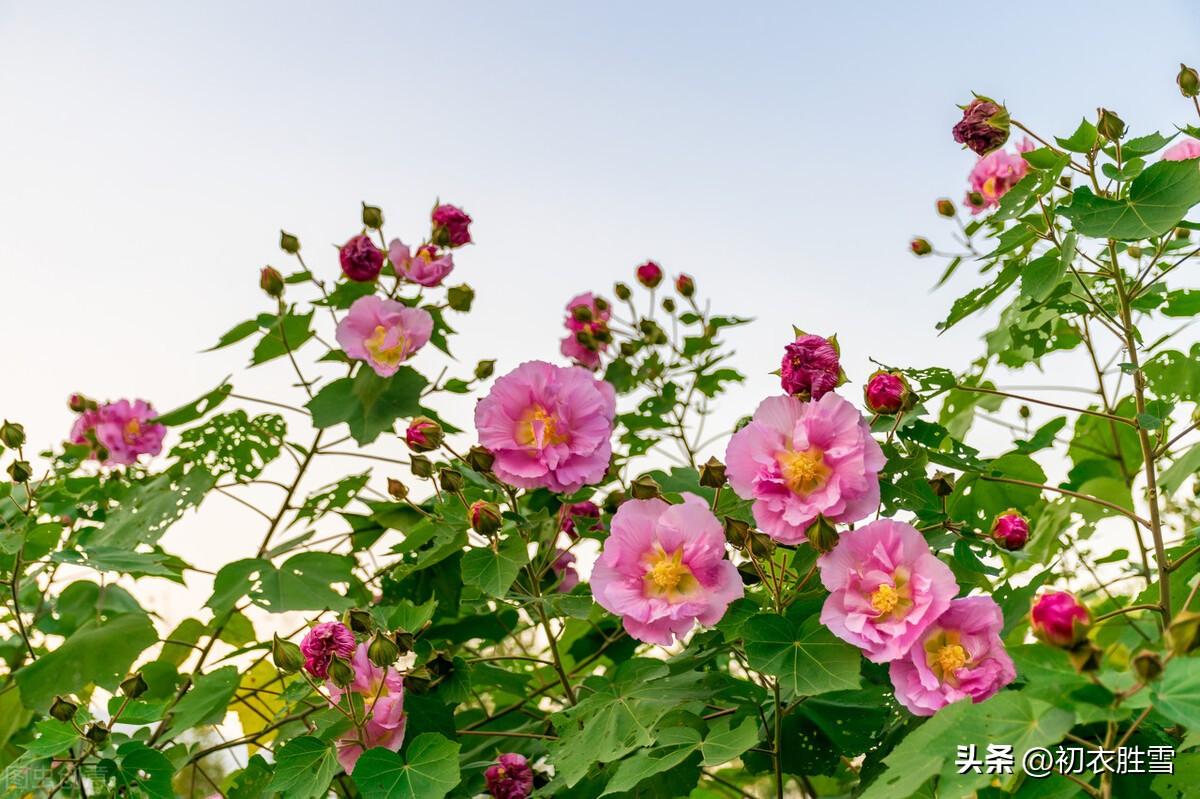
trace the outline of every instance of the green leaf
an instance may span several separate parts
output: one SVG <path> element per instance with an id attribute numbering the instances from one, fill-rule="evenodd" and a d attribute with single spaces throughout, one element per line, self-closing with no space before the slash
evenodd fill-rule
<path id="1" fill-rule="evenodd" d="M 1191 730 L 1200 729 L 1200 658 L 1173 658 L 1167 666 L 1160 680 L 1153 684 L 1154 708 L 1163 715 Z"/>
<path id="2" fill-rule="evenodd" d="M 448 794 L 460 781 L 458 758 L 460 746 L 437 733 L 423 733 L 408 744 L 403 758 L 398 754 L 382 748 L 370 748 L 359 759 L 353 771 L 353 779 L 365 799 L 440 799 Z"/>
<path id="3" fill-rule="evenodd" d="M 812 616 L 799 626 L 788 618 L 765 612 L 752 618 L 742 626 L 746 654 L 751 668 L 779 678 L 783 689 L 791 696 L 808 696 L 834 691 L 858 688 L 859 682 L 860 655 L 857 649 L 839 640 Z"/>
<path id="4" fill-rule="evenodd" d="M 1160 486 L 1168 494 L 1173 493 L 1190 477 L 1200 471 L 1200 444 L 1197 444 L 1176 459 L 1160 476 Z"/>
<path id="5" fill-rule="evenodd" d="M 1097 142 L 1098 136 L 1097 130 L 1093 124 L 1084 118 L 1074 133 L 1068 138 L 1055 137 L 1058 144 L 1064 149 L 1071 152 L 1080 153 L 1090 152 Z"/>
<path id="6" fill-rule="evenodd" d="M 1159 236 L 1173 229 L 1200 199 L 1200 167 L 1194 159 L 1187 161 L 1161 161 L 1149 167 L 1129 184 L 1128 197 L 1118 200 L 1095 196 L 1088 186 L 1076 188 L 1071 205 L 1058 208 L 1058 213 L 1069 219 L 1079 234 L 1095 238 L 1134 241 Z"/>
<path id="7" fill-rule="evenodd" d="M 24 749 L 39 756 L 49 757 L 62 753 L 79 741 L 79 733 L 69 724 L 51 719 L 47 719 L 36 723 L 35 728 L 39 734 L 37 738 L 22 744 Z"/>
<path id="8" fill-rule="evenodd" d="M 351 434 L 360 445 L 371 443 L 382 433 L 392 431 L 396 419 L 415 416 L 421 414 L 420 395 L 428 381 L 411 367 L 402 366 L 396 374 L 389 378 L 381 378 L 368 368 L 361 368 L 355 378 L 342 378 L 326 385 L 306 406 L 313 415 L 313 424 L 319 428 L 327 428 L 343 422 L 348 424 Z"/>
<path id="9" fill-rule="evenodd" d="M 118 752 L 121 757 L 119 769 L 109 761 L 101 761 L 101 774 L 106 772 L 117 781 L 118 795 L 123 794 L 127 796 L 144 796 L 150 799 L 175 799 L 172 780 L 175 770 L 170 760 L 161 752 L 149 748 L 141 742 L 130 742 L 121 746 Z"/>
<path id="10" fill-rule="evenodd" d="M 271 325 L 276 319 L 275 315 L 264 314 L 254 319 L 245 321 L 238 324 L 222 335 L 217 344 L 205 351 L 213 351 L 231 345 L 248 337 L 261 328 Z"/>
<path id="11" fill-rule="evenodd" d="M 657 774 L 678 768 L 701 746 L 700 733 L 689 727 L 674 727 L 663 731 L 657 746 L 641 750 L 620 762 L 600 796 L 631 791 L 643 781 Z"/>
<path id="12" fill-rule="evenodd" d="M 287 799 L 316 799 L 327 795 L 331 779 L 339 767 L 333 747 L 313 736 L 301 736 L 288 741 L 276 754 L 275 772 L 268 787 L 268 791 L 279 792 Z M 359 762 L 366 758 L 365 753 Z"/>
<path id="13" fill-rule="evenodd" d="M 259 365 L 284 355 L 289 351 L 295 352 L 314 335 L 311 325 L 313 310 L 306 314 L 296 314 L 289 311 L 281 321 L 275 320 L 256 346 L 252 353 L 251 366 Z"/>
<path id="14" fill-rule="evenodd" d="M 711 723 L 709 732 L 705 737 L 701 745 L 704 766 L 717 766 L 735 759 L 760 741 L 758 721 L 752 717 L 744 717 L 737 726 L 732 726 L 732 719 L 725 717 Z"/>
<path id="15" fill-rule="evenodd" d="M 494 597 L 502 597 L 506 595 L 521 569 L 528 561 L 528 554 L 523 540 L 518 536 L 510 536 L 495 550 L 486 546 L 472 549 L 464 554 L 461 565 L 463 583 L 477 586 L 487 594 Z"/>
<path id="16" fill-rule="evenodd" d="M 119 506 L 110 512 L 102 527 L 90 533 L 81 542 L 85 548 L 98 545 L 131 549 L 140 543 L 154 543 L 188 510 L 198 505 L 216 482 L 215 476 L 203 468 L 196 467 L 180 477 L 164 473 L 133 487 L 129 492 L 118 498 Z"/>
<path id="17" fill-rule="evenodd" d="M 156 417 L 155 422 L 168 426 L 176 426 L 189 423 L 202 417 L 213 410 L 227 398 L 234 388 L 230 383 L 224 383 L 192 402 Z"/>
<path id="18" fill-rule="evenodd" d="M 274 613 L 303 610 L 346 610 L 354 602 L 335 589 L 336 584 L 356 584 L 353 574 L 354 557 L 322 552 L 303 552 L 290 558 L 278 567 L 263 559 L 245 559 L 228 564 L 219 571 L 213 583 L 213 593 L 206 605 L 217 612 L 228 611 L 242 596 L 249 596 L 254 603 Z"/>
<path id="19" fill-rule="evenodd" d="M 240 683 L 241 675 L 236 666 L 226 666 L 198 677 L 193 686 L 178 702 L 172 712 L 169 733 L 172 736 L 193 727 L 222 722 L 227 712 L 229 705 Z"/>
<path id="20" fill-rule="evenodd" d="M 133 662 L 144 650 L 158 642 L 158 636 L 149 619 L 142 612 L 117 616 L 103 623 L 88 621 L 57 648 L 16 672 L 15 678 L 26 708 L 45 710 L 56 695 L 75 693 L 93 683 L 111 691 L 126 677 Z"/>
<path id="21" fill-rule="evenodd" d="M 170 454 L 184 463 L 204 465 L 204 470 L 214 476 L 231 475 L 241 481 L 256 478 L 265 467 L 280 455 L 286 432 L 286 424 L 281 415 L 269 413 L 250 418 L 244 410 L 239 409 L 231 412 L 214 416 L 203 424 L 184 431 Z"/>
<path id="22" fill-rule="evenodd" d="M 1067 267 L 1065 260 L 1058 252 L 1053 251 L 1027 264 L 1021 275 L 1021 292 L 1035 302 L 1040 302 L 1046 299 L 1063 278 Z"/>

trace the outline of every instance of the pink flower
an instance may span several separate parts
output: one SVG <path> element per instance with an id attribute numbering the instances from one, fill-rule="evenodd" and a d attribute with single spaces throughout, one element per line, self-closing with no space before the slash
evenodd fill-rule
<path id="1" fill-rule="evenodd" d="M 1168 148 L 1163 154 L 1162 159 L 1168 161 L 1182 161 L 1200 158 L 1200 141 L 1188 138 L 1183 140 Z"/>
<path id="2" fill-rule="evenodd" d="M 883 371 L 878 371 L 869 378 L 864 389 L 864 398 L 866 407 L 874 414 L 894 414 L 905 408 L 909 403 L 911 395 L 907 382 L 901 374 Z"/>
<path id="3" fill-rule="evenodd" d="M 806 529 L 821 514 L 831 521 L 846 523 L 862 520 L 877 508 L 880 498 L 878 474 L 885 462 L 881 448 L 871 436 L 867 423 L 850 402 L 835 394 L 827 394 L 820 399 L 807 403 L 790 396 L 769 397 L 760 404 L 751 422 L 733 435 L 726 452 L 726 471 L 730 485 L 741 498 L 754 500 L 753 514 L 760 529 L 779 542 L 790 545 L 804 542 Z"/>
<path id="4" fill-rule="evenodd" d="M 360 234 L 349 239 L 339 250 L 339 258 L 342 270 L 346 277 L 352 280 L 362 282 L 369 282 L 375 280 L 382 268 L 384 257 L 383 252 L 376 247 L 367 236 Z"/>
<path id="5" fill-rule="evenodd" d="M 437 287 L 450 273 L 454 267 L 452 254 L 448 252 L 440 255 L 436 247 L 429 244 L 420 245 L 414 257 L 407 245 L 397 238 L 389 244 L 388 257 L 397 273 L 408 280 L 427 287 Z"/>
<path id="6" fill-rule="evenodd" d="M 1027 174 L 1029 165 L 1019 153 L 1014 154 L 1003 150 L 998 150 L 979 159 L 969 175 L 969 189 L 966 203 L 971 209 L 972 214 L 977 215 L 990 208 L 997 207 L 1000 199 Z M 974 194 L 983 200 L 979 205 L 971 201 Z M 1019 148 L 1022 152 L 1030 149 L 1027 141 Z"/>
<path id="7" fill-rule="evenodd" d="M 562 507 L 560 514 L 560 530 L 572 539 L 578 538 L 578 532 L 576 528 L 576 518 L 599 519 L 601 514 L 599 507 L 589 500 Z M 589 524 L 588 529 L 593 525 Z"/>
<path id="8" fill-rule="evenodd" d="M 351 729 L 335 742 L 338 760 L 347 774 L 352 772 L 358 759 L 366 748 L 382 747 L 394 752 L 400 749 L 404 739 L 407 718 L 403 709 L 404 700 L 403 679 L 399 671 L 389 667 L 386 671 L 370 662 L 367 654 L 368 646 L 364 643 L 358 645 L 350 662 L 355 674 L 353 682 L 344 690 L 331 683 L 326 684 L 334 703 L 340 702 L 345 693 L 356 693 L 362 698 L 367 720 L 360 729 Z"/>
<path id="9" fill-rule="evenodd" d="M 493 471 L 498 478 L 511 485 L 523 488 L 545 487 L 555 492 L 569 493 L 603 478 L 611 456 L 611 437 L 615 412 L 615 393 L 612 386 L 580 367 L 561 367 L 540 361 L 529 361 L 496 380 L 489 394 L 475 406 L 475 421 L 480 443 L 494 454 Z"/>
<path id="10" fill-rule="evenodd" d="M 638 281 L 644 286 L 648 288 L 655 288 L 661 281 L 664 274 L 660 265 L 653 261 L 647 261 L 637 267 L 635 274 Z"/>
<path id="11" fill-rule="evenodd" d="M 1040 639 L 1052 645 L 1062 647 L 1070 647 L 1079 642 L 1085 637 L 1091 621 L 1090 611 L 1071 594 L 1064 591 L 1049 591 L 1038 596 L 1031 609 L 1030 622 L 1034 634 Z"/>
<path id="12" fill-rule="evenodd" d="M 931 626 L 902 658 L 891 663 L 890 674 L 897 700 L 917 716 L 931 716 L 943 706 L 968 697 L 977 703 L 989 698 L 1016 678 L 1015 668 L 999 636 L 1003 623 L 1002 611 L 991 597 L 978 596 L 952 600 L 948 610 Z"/>
<path id="13" fill-rule="evenodd" d="M 787 346 L 781 364 L 781 386 L 786 393 L 806 399 L 819 399 L 826 393 L 833 390 L 841 381 L 840 357 L 837 348 L 829 339 L 816 335 L 802 335 Z"/>
<path id="14" fill-rule="evenodd" d="M 380 377 L 389 377 L 397 372 L 401 363 L 409 358 L 428 342 L 433 328 L 433 317 L 423 309 L 407 307 L 401 303 L 371 295 L 356 299 L 337 327 L 336 338 L 346 355 L 353 359 L 364 360 Z"/>
<path id="15" fill-rule="evenodd" d="M 165 426 L 152 422 L 158 415 L 150 404 L 142 400 L 121 400 L 85 410 L 76 420 L 70 434 L 72 443 L 97 445 L 107 453 L 104 464 L 132 465 L 142 454 L 157 455 L 161 452 L 166 430 Z M 98 459 L 101 453 L 94 447 L 91 456 Z"/>
<path id="16" fill-rule="evenodd" d="M 860 648 L 871 662 L 882 663 L 901 657 L 949 605 L 959 588 L 949 567 L 933 555 L 921 533 L 908 524 L 884 519 L 842 534 L 835 548 L 817 560 L 822 584 L 831 592 L 822 609 L 820 620 L 838 637 Z"/>
<path id="17" fill-rule="evenodd" d="M 442 246 L 457 247 L 470 243 L 472 239 L 469 228 L 472 218 L 456 206 L 445 204 L 439 204 L 432 212 L 431 219 L 433 226 L 433 238 L 436 243 Z"/>
<path id="18" fill-rule="evenodd" d="M 551 566 L 554 573 L 560 580 L 557 590 L 563 593 L 568 593 L 580 582 L 579 574 L 573 565 L 576 561 L 574 554 L 561 549 L 556 549 L 556 556 Z"/>
<path id="19" fill-rule="evenodd" d="M 668 646 L 676 636 L 685 636 L 696 622 L 710 626 L 721 619 L 730 603 L 744 595 L 743 583 L 735 566 L 727 559 L 722 525 L 699 497 L 685 493 L 683 504 L 671 505 L 661 499 L 628 500 L 619 507 L 612 520 L 612 530 L 591 573 L 591 586 L 595 601 L 610 612 L 622 616 L 625 629 L 634 639 Z"/>
<path id="20" fill-rule="evenodd" d="M 996 517 L 991 532 L 993 539 L 1007 550 L 1014 551 L 1021 550 L 1025 545 L 1029 536 L 1029 527 L 1028 522 L 1017 510 L 1010 510 Z"/>
<path id="21" fill-rule="evenodd" d="M 607 323 L 611 316 L 611 308 L 601 300 L 602 307 L 598 307 L 596 298 L 589 292 L 578 295 L 570 300 L 567 305 L 567 315 L 564 323 L 569 334 L 561 340 L 560 350 L 563 355 L 571 359 L 580 366 L 594 370 L 600 365 L 600 353 L 606 351 L 610 337 Z"/>
<path id="22" fill-rule="evenodd" d="M 313 676 L 323 679 L 327 677 L 329 664 L 334 655 L 343 658 L 348 658 L 355 652 L 355 641 L 353 633 L 343 624 L 336 622 L 325 622 L 314 626 L 305 636 L 299 647 L 305 658 L 304 668 Z"/>
<path id="23" fill-rule="evenodd" d="M 534 775 L 525 757 L 516 753 L 507 753 L 499 756 L 496 764 L 489 766 L 485 773 L 485 779 L 488 792 L 493 799 L 526 799 L 533 791 Z"/>

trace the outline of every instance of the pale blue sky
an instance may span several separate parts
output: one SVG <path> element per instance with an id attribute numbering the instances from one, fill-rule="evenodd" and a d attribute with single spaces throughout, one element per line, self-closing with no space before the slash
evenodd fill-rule
<path id="1" fill-rule="evenodd" d="M 479 309 L 461 327 L 463 360 L 496 355 L 503 370 L 528 357 L 556 357 L 563 303 L 578 290 L 609 288 L 647 256 L 696 276 L 702 294 L 719 297 L 721 309 L 756 316 L 759 323 L 737 336 L 751 384 L 724 412 L 729 419 L 748 412 L 774 385 L 770 376 L 792 323 L 814 332 L 839 333 L 852 379 L 866 376 L 868 354 L 894 363 L 963 365 L 979 351 L 977 324 L 937 339 L 933 327 L 956 294 L 929 291 L 941 264 L 908 255 L 905 242 L 915 232 L 948 234 L 931 208 L 938 195 L 961 198 L 973 156 L 954 145 L 948 132 L 971 89 L 993 95 L 1038 131 L 1064 132 L 1102 103 L 1120 112 L 1136 133 L 1190 119 L 1173 83 L 1179 60 L 1200 61 L 1200 9 L 1188 2 L 989 4 L 975 3 L 356 3 L 16 3 L 0 1 L 0 326 L 6 353 L 0 414 L 22 420 L 40 444 L 59 440 L 71 423 L 63 398 L 76 389 L 101 397 L 141 396 L 166 409 L 194 396 L 245 362 L 245 351 L 198 356 L 222 330 L 268 307 L 255 284 L 263 263 L 285 263 L 276 241 L 281 226 L 301 236 L 312 267 L 337 274 L 332 247 L 356 230 L 360 199 L 384 206 L 391 232 L 417 239 L 435 195 L 462 205 L 475 216 L 477 245 L 461 255 L 455 277 L 477 287 Z M 287 377 L 270 370 L 240 382 L 258 391 Z M 967 272 L 951 286 L 959 294 L 974 284 Z"/>

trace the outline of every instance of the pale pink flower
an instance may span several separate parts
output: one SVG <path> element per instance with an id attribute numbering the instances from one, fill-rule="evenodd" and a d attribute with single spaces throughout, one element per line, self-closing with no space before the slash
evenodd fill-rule
<path id="1" fill-rule="evenodd" d="M 480 443 L 494 454 L 493 471 L 498 478 L 511 485 L 522 488 L 545 487 L 560 493 L 574 492 L 584 485 L 600 481 L 607 470 L 612 452 L 611 437 L 615 412 L 615 392 L 610 384 L 596 379 L 588 370 L 578 367 L 562 367 L 539 361 L 529 361 L 496 380 L 489 394 L 475 406 L 475 421 Z"/>
<path id="2" fill-rule="evenodd" d="M 760 404 L 751 422 L 733 435 L 726 452 L 727 477 L 733 490 L 742 498 L 754 500 L 753 513 L 759 528 L 777 541 L 790 545 L 805 541 L 805 531 L 820 514 L 835 522 L 849 523 L 865 518 L 877 508 L 880 500 L 878 473 L 885 463 L 881 448 L 871 435 L 867 424 L 853 404 L 836 394 L 829 393 L 810 403 L 788 396 L 769 397 Z"/>
<path id="3" fill-rule="evenodd" d="M 908 524 L 887 519 L 876 521 L 841 535 L 835 548 L 817 560 L 822 584 L 831 592 L 821 611 L 820 621 L 840 638 L 859 647 L 871 662 L 882 663 L 900 658 L 949 606 L 958 589 L 953 573 L 947 565 L 933 555 L 921 533 Z"/>
<path id="4" fill-rule="evenodd" d="M 968 697 L 975 703 L 984 701 L 1016 678 L 1015 667 L 1000 638 L 1004 622 L 1000 608 L 991 597 L 978 596 L 952 600 L 948 610 L 925 632 L 904 657 L 890 663 L 890 674 L 897 700 L 915 715 L 930 716 L 946 705 Z"/>
<path id="5" fill-rule="evenodd" d="M 435 287 L 441 284 L 454 268 L 453 256 L 450 252 L 439 253 L 437 246 L 427 244 L 421 245 L 414 255 L 400 239 L 393 239 L 389 246 L 388 257 L 397 273 L 408 280 L 426 287 Z"/>
<path id="6" fill-rule="evenodd" d="M 743 596 L 744 588 L 736 567 L 727 559 L 723 527 L 702 499 L 686 493 L 682 504 L 672 506 L 662 499 L 628 500 L 619 507 L 612 520 L 611 532 L 589 578 L 595 601 L 610 612 L 621 616 L 626 630 L 634 639 L 666 646 L 688 633 L 696 622 L 709 627 L 721 619 L 730 603 Z"/>
<path id="7" fill-rule="evenodd" d="M 561 342 L 560 350 L 563 355 L 571 359 L 580 366 L 594 370 L 600 365 L 600 356 L 607 348 L 611 338 L 607 324 L 611 316 L 611 309 L 605 304 L 601 307 L 597 307 L 596 298 L 589 292 L 575 296 L 569 301 L 566 308 L 566 318 L 564 324 L 568 332 Z M 576 308 L 586 309 L 588 318 L 580 319 L 576 317 Z"/>
<path id="8" fill-rule="evenodd" d="M 338 622 L 324 622 L 316 625 L 307 632 L 300 645 L 300 649 L 305 659 L 304 668 L 311 674 L 324 680 L 328 675 L 328 667 L 333 656 L 349 659 L 355 648 L 354 634 L 344 625 Z"/>
<path id="9" fill-rule="evenodd" d="M 574 554 L 566 550 L 556 549 L 555 553 L 556 557 L 551 566 L 553 572 L 560 580 L 557 590 L 563 593 L 569 593 L 580 581 L 579 575 L 574 566 L 576 559 Z"/>
<path id="10" fill-rule="evenodd" d="M 1029 165 L 1020 153 L 1033 149 L 1031 144 L 1027 139 L 1018 147 L 1019 153 L 1011 153 L 1004 150 L 997 150 L 979 159 L 968 176 L 969 186 L 966 204 L 975 215 L 998 205 L 1000 199 L 1028 173 Z M 978 194 L 983 204 L 972 203 L 972 194 Z"/>
<path id="11" fill-rule="evenodd" d="M 433 317 L 424 309 L 408 307 L 399 302 L 369 295 L 355 300 L 347 314 L 337 326 L 336 339 L 348 357 L 365 361 L 380 377 L 390 377 L 397 372 L 401 363 L 409 358 L 429 341 L 433 327 Z"/>
<path id="12" fill-rule="evenodd" d="M 158 414 L 149 403 L 140 400 L 121 400 L 85 410 L 76 420 L 70 434 L 72 443 L 100 445 L 107 454 L 104 464 L 132 465 L 142 454 L 159 455 L 167 428 L 153 421 Z M 99 458 L 101 453 L 93 447 L 92 457 Z"/>
<path id="13" fill-rule="evenodd" d="M 1200 141 L 1189 138 L 1181 141 L 1173 145 L 1164 151 L 1162 159 L 1168 161 L 1182 161 L 1200 158 Z"/>
<path id="14" fill-rule="evenodd" d="M 364 748 L 380 747 L 396 752 L 402 747 L 407 719 L 403 709 L 404 692 L 402 675 L 394 668 L 383 669 L 371 663 L 368 656 L 368 645 L 362 642 L 355 650 L 350 663 L 355 675 L 350 685 L 342 689 L 332 683 L 326 683 L 333 702 L 340 702 L 345 693 L 354 693 L 362 697 L 363 707 L 366 712 L 366 721 L 360 729 L 351 729 L 336 741 L 337 759 L 347 774 L 351 773 Z"/>

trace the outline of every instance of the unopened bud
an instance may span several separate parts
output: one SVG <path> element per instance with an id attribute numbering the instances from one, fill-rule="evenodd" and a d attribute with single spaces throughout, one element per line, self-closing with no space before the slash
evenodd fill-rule
<path id="1" fill-rule="evenodd" d="M 471 308 L 475 294 L 474 290 L 467 284 L 463 284 L 458 286 L 450 287 L 447 292 L 447 302 L 450 308 L 456 311 L 463 312 L 468 312 Z"/>
<path id="2" fill-rule="evenodd" d="M 282 639 L 276 634 L 272 642 L 272 656 L 274 664 L 279 671 L 288 674 L 297 672 L 304 666 L 304 657 L 298 645 L 290 641 Z"/>
<path id="3" fill-rule="evenodd" d="M 676 291 L 682 296 L 686 298 L 693 297 L 695 290 L 695 283 L 693 278 L 686 274 L 681 274 L 676 277 L 675 285 Z"/>
<path id="4" fill-rule="evenodd" d="M 1011 551 L 1018 551 L 1024 548 L 1028 540 L 1030 532 L 1028 521 L 1016 509 L 1010 509 L 996 517 L 991 529 L 992 538 L 1005 549 Z"/>
<path id="5" fill-rule="evenodd" d="M 367 656 L 371 663 L 380 668 L 387 668 L 395 664 L 400 655 L 400 649 L 394 641 L 381 633 L 377 633 L 368 645 Z"/>
<path id="6" fill-rule="evenodd" d="M 726 483 L 726 466 L 714 456 L 701 466 L 699 476 L 699 482 L 701 486 L 712 488 L 720 488 Z"/>
<path id="7" fill-rule="evenodd" d="M 362 205 L 362 222 L 366 228 L 379 230 L 383 225 L 384 220 L 383 214 L 380 208 L 374 206 L 370 206 L 363 202 Z"/>
<path id="8" fill-rule="evenodd" d="M 1129 246 L 1125 249 L 1129 257 L 1134 259 L 1138 259 L 1142 256 L 1142 251 L 1140 247 L 1134 246 Z"/>
<path id="9" fill-rule="evenodd" d="M 439 470 L 438 477 L 441 488 L 447 492 L 454 493 L 460 492 L 464 484 L 464 479 L 460 471 L 447 467 L 444 467 Z"/>
<path id="10" fill-rule="evenodd" d="M 418 453 L 423 453 L 438 449 L 444 441 L 444 432 L 442 426 L 436 421 L 425 416 L 418 416 L 411 421 L 405 432 L 405 441 L 411 451 Z"/>
<path id="11" fill-rule="evenodd" d="M 750 532 L 750 525 L 746 522 L 730 516 L 724 516 L 723 521 L 723 527 L 726 539 L 731 545 L 738 548 L 742 548 L 746 546 Z"/>
<path id="12" fill-rule="evenodd" d="M 28 461 L 20 460 L 16 460 L 9 466 L 7 471 L 14 483 L 22 484 L 28 481 L 32 475 L 32 467 Z"/>
<path id="13" fill-rule="evenodd" d="M 355 679 L 355 673 L 353 668 L 345 659 L 335 655 L 331 657 L 328 669 L 328 676 L 331 682 L 339 688 L 344 688 L 350 685 Z"/>
<path id="14" fill-rule="evenodd" d="M 1164 670 L 1162 658 L 1156 653 L 1147 650 L 1143 650 L 1133 657 L 1131 664 L 1132 668 L 1143 683 L 1149 683 L 1159 678 Z"/>
<path id="15" fill-rule="evenodd" d="M 628 498 L 626 492 L 620 489 L 615 489 L 607 495 L 602 504 L 605 511 L 610 514 L 614 513 Z"/>
<path id="16" fill-rule="evenodd" d="M 280 245 L 281 249 L 289 254 L 294 254 L 298 253 L 301 247 L 299 239 L 295 236 L 284 231 L 281 231 L 280 240 Z"/>
<path id="17" fill-rule="evenodd" d="M 409 491 L 408 487 L 401 481 L 395 478 L 388 478 L 387 483 L 387 489 L 390 496 L 397 501 L 402 501 L 407 498 Z"/>
<path id="18" fill-rule="evenodd" d="M 663 277 L 663 270 L 655 261 L 647 261 L 637 267 L 635 274 L 638 281 L 647 288 L 653 289 L 660 283 Z"/>
<path id="19" fill-rule="evenodd" d="M 486 473 L 490 472 L 495 460 L 495 455 L 485 447 L 478 445 L 470 447 L 465 457 L 465 461 L 474 471 L 482 473 Z"/>
<path id="20" fill-rule="evenodd" d="M 1085 641 L 1091 622 L 1091 615 L 1087 608 L 1068 591 L 1049 591 L 1038 596 L 1032 604 L 1030 616 L 1030 626 L 1036 637 L 1048 644 L 1063 648 L 1072 648 Z"/>
<path id="21" fill-rule="evenodd" d="M 418 669 L 410 672 L 404 677 L 404 686 L 406 693 L 410 692 L 415 695 L 424 695 L 429 693 L 433 687 L 431 678 L 427 669 Z"/>
<path id="22" fill-rule="evenodd" d="M 373 628 L 373 623 L 369 612 L 361 609 L 348 609 L 344 614 L 344 624 L 356 633 L 363 634 L 369 634 Z"/>
<path id="23" fill-rule="evenodd" d="M 6 446 L 10 448 L 15 449 L 22 447 L 26 440 L 26 436 L 23 425 L 6 420 L 0 426 L 0 441 Z"/>
<path id="24" fill-rule="evenodd" d="M 1098 109 L 1099 118 L 1098 116 L 1097 130 L 1108 139 L 1113 140 L 1119 140 L 1124 136 L 1127 128 L 1126 124 L 1119 117 L 1116 113 L 1104 108 Z"/>
<path id="25" fill-rule="evenodd" d="M 838 544 L 838 535 L 835 525 L 822 515 L 818 515 L 817 519 L 806 529 L 805 533 L 809 542 L 819 553 L 824 554 L 830 552 Z"/>
<path id="26" fill-rule="evenodd" d="M 1089 641 L 1086 640 L 1067 651 L 1068 658 L 1077 671 L 1083 673 L 1096 671 L 1100 668 L 1103 652 Z"/>
<path id="27" fill-rule="evenodd" d="M 770 558 L 774 551 L 776 546 L 775 541 L 769 536 L 760 532 L 751 532 L 748 537 L 749 549 L 752 555 L 757 558 Z"/>
<path id="28" fill-rule="evenodd" d="M 470 524 L 473 530 L 485 536 L 493 536 L 500 530 L 503 524 L 503 519 L 499 507 L 491 502 L 480 500 L 471 504 L 468 512 Z"/>
<path id="29" fill-rule="evenodd" d="M 260 273 L 260 288 L 270 297 L 277 299 L 283 296 L 285 286 L 283 278 L 280 272 L 271 266 L 265 266 Z"/>
<path id="30" fill-rule="evenodd" d="M 935 495 L 939 497 L 948 497 L 953 493 L 955 485 L 955 478 L 951 473 L 945 472 L 936 472 L 928 482 Z"/>
<path id="31" fill-rule="evenodd" d="M 927 239 L 920 237 L 914 237 L 910 242 L 910 249 L 916 256 L 925 256 L 931 254 L 933 250 L 931 243 Z"/>
<path id="32" fill-rule="evenodd" d="M 1028 405 L 1022 404 L 1018 409 L 1018 413 L 1021 419 L 1026 419 L 1030 418 L 1032 412 Z"/>
<path id="33" fill-rule="evenodd" d="M 676 309 L 675 301 L 669 297 L 665 297 L 662 301 L 662 307 L 666 313 L 673 314 Z"/>
<path id="34" fill-rule="evenodd" d="M 425 666 L 435 677 L 446 677 L 453 673 L 455 669 L 452 658 L 443 652 L 437 652 L 434 657 L 427 662 Z"/>
<path id="35" fill-rule="evenodd" d="M 1195 98 L 1200 92 L 1200 75 L 1196 70 L 1181 63 L 1179 72 L 1177 76 L 1177 83 L 1183 96 L 1189 98 Z"/>
<path id="36" fill-rule="evenodd" d="M 91 723 L 85 730 L 84 737 L 91 742 L 98 745 L 104 744 L 107 740 L 109 736 L 109 730 L 100 723 Z"/>
<path id="37" fill-rule="evenodd" d="M 68 699 L 61 696 L 56 696 L 49 710 L 50 716 L 55 719 L 64 723 L 69 722 L 73 719 L 78 710 L 78 704 Z"/>
<path id="38" fill-rule="evenodd" d="M 632 481 L 630 485 L 630 490 L 633 498 L 641 500 L 656 498 L 661 496 L 661 490 L 659 485 L 653 478 L 648 475 L 643 475 Z"/>
<path id="39" fill-rule="evenodd" d="M 596 311 L 603 312 L 609 309 L 609 302 L 604 298 L 599 296 L 595 296 L 592 303 Z"/>
<path id="40" fill-rule="evenodd" d="M 72 393 L 68 399 L 68 406 L 74 413 L 81 413 L 87 410 L 98 408 L 98 404 L 93 400 L 79 393 Z"/>
<path id="41" fill-rule="evenodd" d="M 946 198 L 937 199 L 936 208 L 938 214 L 944 217 L 953 217 L 956 213 L 956 209 L 953 202 Z"/>
<path id="42" fill-rule="evenodd" d="M 413 633 L 402 630 L 395 632 L 394 641 L 397 645 L 399 654 L 402 655 L 407 654 L 413 650 L 415 641 L 415 637 Z"/>
<path id="43" fill-rule="evenodd" d="M 974 208 L 983 208 L 985 204 L 985 200 L 982 194 L 976 191 L 972 191 L 967 193 L 967 202 Z"/>
<path id="44" fill-rule="evenodd" d="M 475 367 L 474 374 L 475 378 L 479 380 L 487 380 L 494 372 L 495 364 L 495 360 L 480 360 Z"/>
<path id="45" fill-rule="evenodd" d="M 413 455 L 410 459 L 410 469 L 414 476 L 425 479 L 431 478 L 433 469 L 431 461 L 426 457 L 419 455 Z"/>
<path id="46" fill-rule="evenodd" d="M 131 675 L 120 683 L 119 689 L 122 694 L 132 700 L 137 699 L 141 696 L 148 690 L 148 686 L 143 677 L 140 671 Z"/>
<path id="47" fill-rule="evenodd" d="M 617 298 L 623 301 L 627 301 L 631 298 L 632 294 L 630 287 L 622 282 L 617 282 L 614 287 L 614 293 Z"/>
<path id="48" fill-rule="evenodd" d="M 588 322 L 592 320 L 593 316 L 592 309 L 587 305 L 581 305 L 583 304 L 574 306 L 571 310 L 572 318 L 577 322 Z"/>

